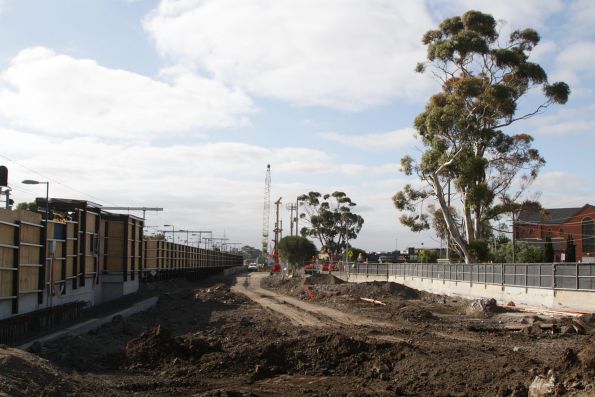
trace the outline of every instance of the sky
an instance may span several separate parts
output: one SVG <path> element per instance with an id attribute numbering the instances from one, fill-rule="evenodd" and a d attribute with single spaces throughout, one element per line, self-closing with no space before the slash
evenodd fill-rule
<path id="1" fill-rule="evenodd" d="M 407 154 L 418 158 L 422 148 L 413 128 L 414 117 L 422 111 L 429 96 L 441 90 L 439 84 L 427 74 L 414 73 L 415 65 L 426 58 L 421 36 L 447 18 L 474 9 L 494 15 L 503 33 L 528 26 L 537 30 L 543 39 L 530 58 L 544 67 L 550 82 L 564 80 L 573 90 L 567 105 L 551 107 L 539 116 L 513 125 L 507 132 L 532 134 L 535 146 L 548 162 L 528 192 L 548 208 L 578 207 L 595 202 L 595 179 L 591 162 L 595 149 L 595 2 L 590 0 L 498 0 L 398 0 L 0 0 L 0 164 L 9 168 L 9 183 L 15 203 L 45 196 L 44 185 L 22 185 L 24 178 L 50 182 L 50 196 L 91 201 L 106 206 L 164 207 L 164 212 L 147 212 L 148 233 L 161 229 L 208 230 L 232 243 L 260 247 L 263 228 L 264 183 L 267 164 L 271 164 L 271 202 L 282 196 L 281 216 L 285 235 L 289 233 L 289 205 L 302 193 L 343 191 L 358 205 L 353 209 L 366 220 L 354 245 L 372 252 L 414 246 L 439 247 L 441 243 L 431 232 L 413 233 L 400 224 L 391 197 L 414 179 L 399 172 L 399 160 Z M 526 111 L 538 101 L 538 93 L 530 93 L 519 108 Z"/>

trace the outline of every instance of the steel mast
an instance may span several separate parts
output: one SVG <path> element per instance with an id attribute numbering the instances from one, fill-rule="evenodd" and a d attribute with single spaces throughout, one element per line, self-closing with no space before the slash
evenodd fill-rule
<path id="1" fill-rule="evenodd" d="M 270 209 L 270 203 L 271 181 L 270 164 L 268 164 L 266 173 L 265 182 L 264 197 L 263 220 L 262 245 L 262 255 L 266 258 L 268 254 L 269 227 Z"/>

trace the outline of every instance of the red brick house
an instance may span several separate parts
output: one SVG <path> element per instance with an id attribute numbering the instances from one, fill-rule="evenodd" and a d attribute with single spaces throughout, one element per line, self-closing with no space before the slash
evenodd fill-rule
<path id="1" fill-rule="evenodd" d="M 576 245 L 576 261 L 595 261 L 595 207 L 587 203 L 584 207 L 574 208 L 557 208 L 547 209 L 542 212 L 534 211 L 521 211 L 515 224 L 513 232 L 516 240 L 521 240 L 538 246 L 543 249 L 545 242 L 545 238 L 549 235 L 553 241 L 555 261 L 563 261 L 566 248 L 566 242 L 569 235 L 571 235 Z"/>

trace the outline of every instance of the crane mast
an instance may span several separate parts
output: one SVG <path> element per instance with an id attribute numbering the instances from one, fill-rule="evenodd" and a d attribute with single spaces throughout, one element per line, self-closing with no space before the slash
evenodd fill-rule
<path id="1" fill-rule="evenodd" d="M 266 174 L 265 181 L 264 198 L 263 221 L 262 244 L 262 253 L 265 258 L 268 254 L 269 226 L 270 208 L 271 177 L 270 170 L 270 164 L 268 164 Z"/>

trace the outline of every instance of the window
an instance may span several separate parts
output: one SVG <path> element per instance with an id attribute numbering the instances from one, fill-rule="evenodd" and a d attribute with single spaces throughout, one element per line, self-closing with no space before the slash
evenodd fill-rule
<path id="1" fill-rule="evenodd" d="M 583 253 L 592 252 L 595 250 L 595 235 L 594 224 L 593 219 L 589 218 L 585 218 L 582 222 L 582 229 L 583 249 Z"/>

